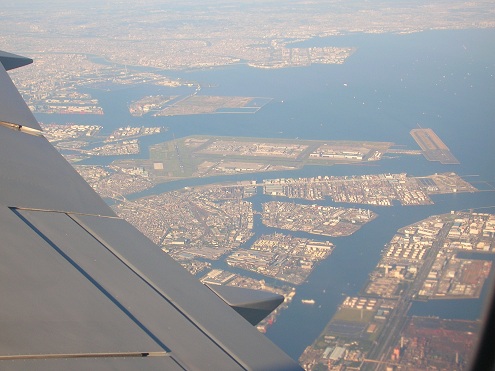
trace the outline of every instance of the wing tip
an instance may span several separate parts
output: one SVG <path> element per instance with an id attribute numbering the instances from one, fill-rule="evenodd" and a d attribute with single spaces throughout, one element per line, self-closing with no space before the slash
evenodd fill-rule
<path id="1" fill-rule="evenodd" d="M 212 291 L 249 322 L 253 325 L 256 325 L 264 319 L 284 301 L 284 297 L 281 295 L 273 293 L 238 287 L 224 286 L 220 285 L 204 284 Z"/>
<path id="2" fill-rule="evenodd" d="M 2 51 L 0 51 L 0 62 L 6 70 L 9 70 L 25 66 L 26 65 L 33 63 L 33 60 L 29 58 L 10 53 Z"/>

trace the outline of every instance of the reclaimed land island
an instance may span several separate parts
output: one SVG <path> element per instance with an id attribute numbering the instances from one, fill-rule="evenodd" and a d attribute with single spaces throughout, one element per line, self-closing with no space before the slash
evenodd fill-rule
<path id="1" fill-rule="evenodd" d="M 437 161 L 443 164 L 459 164 L 459 162 L 453 155 L 450 150 L 431 128 L 420 128 L 411 130 L 410 133 L 416 142 L 421 148 L 425 157 L 428 161 Z"/>
<path id="2" fill-rule="evenodd" d="M 366 163 L 380 160 L 382 156 L 394 144 L 390 142 L 339 141 L 296 140 L 290 139 L 234 137 L 192 136 L 169 141 L 150 146 L 150 158 L 146 160 L 130 160 L 116 161 L 115 166 L 134 166 L 145 169 L 157 183 L 165 182 L 183 178 L 200 177 L 274 171 L 295 170 L 309 164 L 322 165 Z"/>
<path id="3" fill-rule="evenodd" d="M 449 214 L 435 215 L 399 229 L 384 249 L 381 259 L 369 276 L 368 281 L 359 296 L 346 296 L 335 314 L 316 341 L 304 351 L 299 360 L 308 371 L 335 368 L 375 369 L 378 364 L 400 369 L 463 369 L 467 367 L 469 357 L 472 353 L 479 328 L 479 321 L 467 321 L 443 319 L 435 317 L 415 317 L 407 314 L 414 300 L 460 299 L 479 298 L 483 286 L 488 278 L 492 264 L 490 256 L 495 250 L 495 215 L 481 213 L 453 211 Z M 469 258 L 463 257 L 462 252 L 472 253 Z"/>

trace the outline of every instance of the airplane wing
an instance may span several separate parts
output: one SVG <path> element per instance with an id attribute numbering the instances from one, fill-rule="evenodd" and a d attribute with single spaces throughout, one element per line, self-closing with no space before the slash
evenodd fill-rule
<path id="1" fill-rule="evenodd" d="M 0 51 L 0 333 L 0 369 L 13 370 L 93 369 L 230 370 L 301 370 L 300 366 L 253 327 L 239 312 L 255 324 L 260 318 L 259 311 L 268 312 L 281 301 L 277 297 L 258 297 L 251 292 L 244 301 L 238 291 L 206 286 L 201 283 L 132 226 L 117 216 L 42 135 L 41 128 L 5 71 L 28 64 L 31 60 Z"/>

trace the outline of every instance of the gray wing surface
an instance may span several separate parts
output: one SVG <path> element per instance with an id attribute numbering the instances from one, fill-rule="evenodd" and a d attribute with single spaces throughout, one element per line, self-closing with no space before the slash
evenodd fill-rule
<path id="1" fill-rule="evenodd" d="M 255 293 L 246 303 L 235 293 L 206 287 L 132 226 L 117 216 L 42 135 L 41 129 L 10 79 L 6 70 L 28 64 L 30 60 L 0 51 L 0 181 L 0 370 L 46 369 L 191 370 L 301 370 L 300 366 L 259 332 L 237 312 L 262 309 L 268 312 L 267 302 L 280 301 L 262 295 L 257 304 Z"/>

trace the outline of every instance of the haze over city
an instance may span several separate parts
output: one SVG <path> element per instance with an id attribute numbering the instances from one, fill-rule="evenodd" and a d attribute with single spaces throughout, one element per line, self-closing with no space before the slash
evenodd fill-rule
<path id="1" fill-rule="evenodd" d="M 495 8 L 492 1 L 238 1 L 180 2 L 143 0 L 130 3 L 119 1 L 50 1 L 40 4 L 25 0 L 4 5 L 0 11 L 0 49 L 34 59 L 33 64 L 8 73 L 41 126 L 44 135 L 113 210 L 204 284 L 247 288 L 281 294 L 285 301 L 255 327 L 307 370 L 468 369 L 483 327 L 481 319 L 494 277 L 495 227 L 495 181 L 493 137 L 495 82 Z"/>

